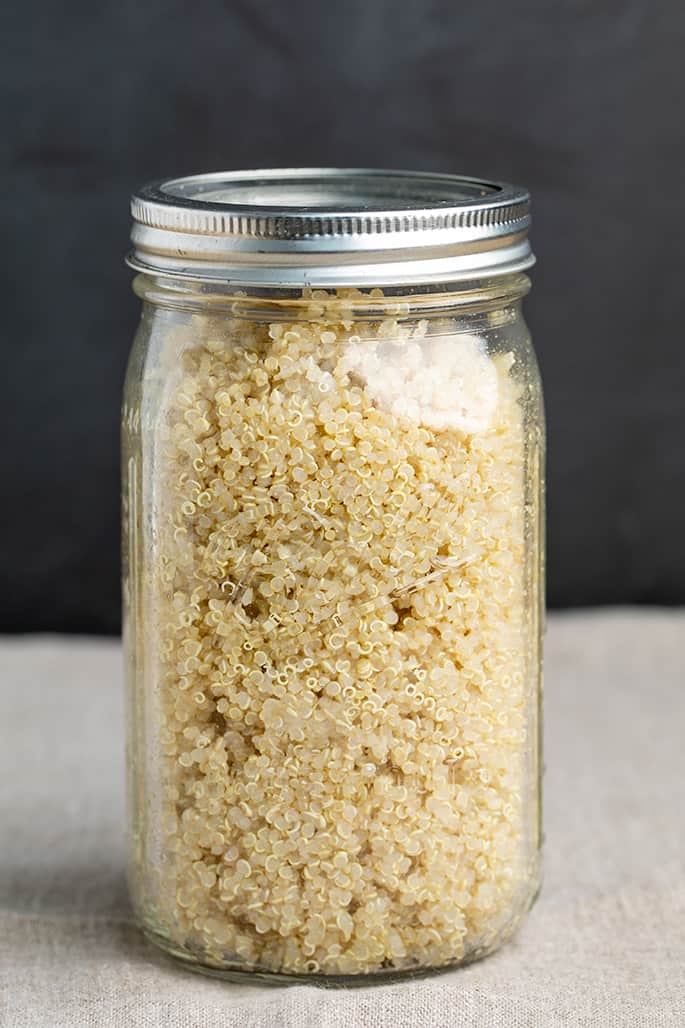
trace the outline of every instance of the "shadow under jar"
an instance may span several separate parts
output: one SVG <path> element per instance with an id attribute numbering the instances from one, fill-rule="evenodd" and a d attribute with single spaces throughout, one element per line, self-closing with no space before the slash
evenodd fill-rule
<path id="1" fill-rule="evenodd" d="M 139 923 L 154 942 L 197 968 L 230 978 L 248 973 L 281 981 L 362 982 L 454 966 L 492 951 L 514 932 L 539 889 L 539 706 L 541 665 L 543 416 L 538 371 L 520 305 L 529 287 L 528 200 L 525 191 L 495 183 L 420 173 L 307 169 L 207 175 L 152 184 L 133 198 L 135 288 L 144 310 L 130 361 L 123 415 L 124 626 L 127 661 L 131 894 Z"/>

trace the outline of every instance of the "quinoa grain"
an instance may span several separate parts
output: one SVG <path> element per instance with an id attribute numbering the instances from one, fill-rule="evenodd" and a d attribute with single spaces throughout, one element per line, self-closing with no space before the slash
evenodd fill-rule
<path id="1" fill-rule="evenodd" d="M 342 974 L 445 965 L 489 944 L 509 919 L 529 874 L 523 826 L 527 699 L 523 583 L 523 419 L 510 355 L 488 356 L 476 338 L 434 332 L 429 321 L 356 323 L 320 318 L 265 326 L 229 321 L 185 349 L 169 388 L 168 415 L 157 431 L 162 480 L 157 501 L 160 519 L 151 596 L 159 637 L 159 750 L 163 777 L 161 863 L 156 892 L 157 915 L 174 943 L 221 967 L 237 961 L 276 972 Z"/>

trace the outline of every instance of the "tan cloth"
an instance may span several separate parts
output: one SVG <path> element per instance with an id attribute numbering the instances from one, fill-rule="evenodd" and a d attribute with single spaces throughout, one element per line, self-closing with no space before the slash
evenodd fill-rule
<path id="1" fill-rule="evenodd" d="M 425 1028 L 555 1026 L 685 1026 L 685 611 L 583 612 L 550 617 L 547 653 L 546 738 L 546 872 L 543 896 L 516 940 L 493 957 L 464 969 L 422 981 L 341 991 L 228 985 L 183 971 L 144 942 L 131 924 L 123 873 L 123 740 L 120 649 L 111 641 L 40 638 L 4 639 L 0 646 L 0 1024 L 5 1028 L 314 1028 Z"/>

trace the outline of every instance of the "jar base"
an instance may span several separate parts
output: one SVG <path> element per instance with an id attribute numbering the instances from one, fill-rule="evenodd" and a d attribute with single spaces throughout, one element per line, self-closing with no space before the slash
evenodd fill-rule
<path id="1" fill-rule="evenodd" d="M 183 964 L 186 969 L 198 974 L 236 984 L 258 984 L 281 987 L 303 985 L 311 985 L 321 988 L 341 989 L 353 987 L 367 987 L 391 984 L 395 982 L 423 979 L 451 972 L 492 955 L 513 937 L 524 917 L 520 916 L 513 920 L 492 944 L 474 949 L 467 955 L 442 966 L 382 970 L 367 974 L 338 975 L 317 973 L 301 974 L 247 968 L 216 967 L 202 961 L 200 957 L 176 945 L 169 939 L 148 925 L 140 925 L 142 932 L 146 939 L 167 956 Z M 526 908 L 531 907 L 537 897 L 537 891 Z"/>

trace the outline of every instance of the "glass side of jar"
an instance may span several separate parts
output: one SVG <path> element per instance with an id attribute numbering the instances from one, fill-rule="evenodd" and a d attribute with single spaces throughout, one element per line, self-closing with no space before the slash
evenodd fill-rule
<path id="1" fill-rule="evenodd" d="M 408 298 L 346 290 L 338 294 L 211 296 L 139 276 L 144 312 L 129 366 L 123 421 L 124 626 L 128 685 L 129 881 L 136 914 L 147 934 L 166 950 L 209 972 L 341 981 L 376 980 L 453 966 L 492 951 L 514 931 L 539 889 L 539 707 L 541 666 L 543 421 L 538 371 L 519 303 L 528 282 L 521 277 L 447 294 L 425 289 Z"/>

